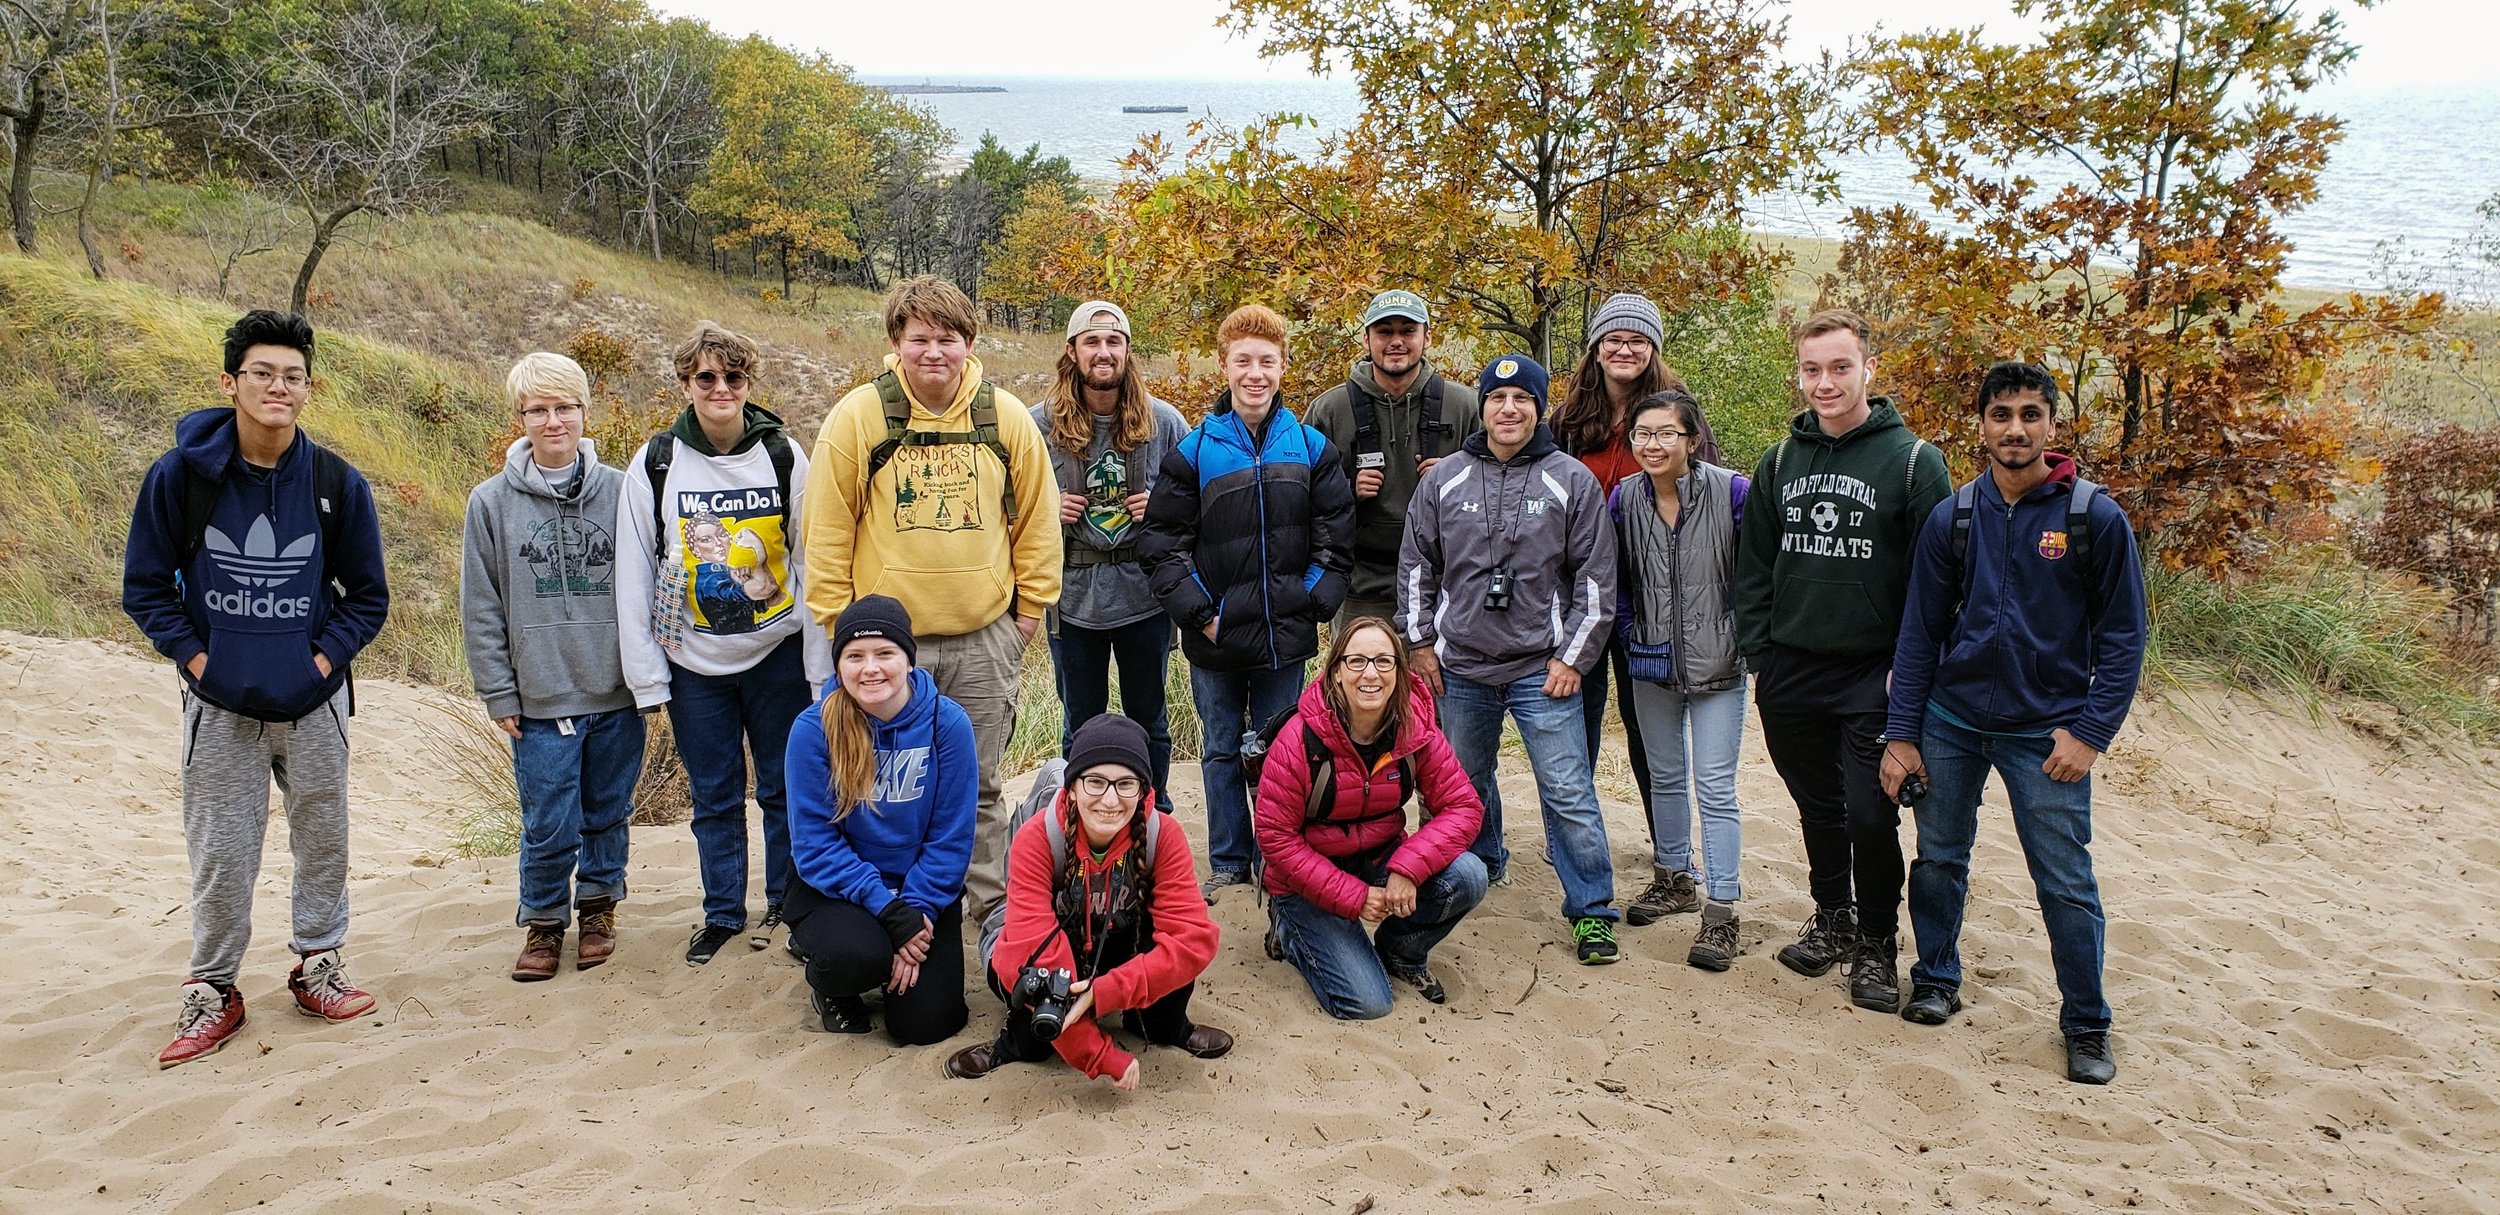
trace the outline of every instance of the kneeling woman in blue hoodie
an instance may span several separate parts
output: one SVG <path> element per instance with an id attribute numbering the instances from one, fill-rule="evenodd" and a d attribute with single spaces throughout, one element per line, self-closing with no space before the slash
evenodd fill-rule
<path id="1" fill-rule="evenodd" d="M 785 910 L 793 951 L 806 959 L 813 1007 L 828 1033 L 866 1033 L 872 1028 L 864 993 L 883 988 L 888 1035 L 900 1045 L 928 1045 L 951 1037 L 966 1025 L 961 897 L 973 849 L 979 774 L 972 726 L 963 708 L 938 692 L 931 676 L 917 668 L 911 620 L 900 602 L 869 595 L 842 612 L 835 631 L 836 686 L 795 721 L 785 756 L 794 875 Z"/>

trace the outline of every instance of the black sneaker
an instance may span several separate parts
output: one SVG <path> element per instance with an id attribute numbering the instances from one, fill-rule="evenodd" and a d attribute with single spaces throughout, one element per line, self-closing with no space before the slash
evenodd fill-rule
<path id="1" fill-rule="evenodd" d="M 840 1034 L 867 1034 L 873 1029 L 870 1013 L 865 1001 L 859 996 L 828 997 L 811 990 L 811 1007 L 819 1016 L 821 1025 L 825 1032 Z"/>
<path id="2" fill-rule="evenodd" d="M 1897 937 L 1888 936 L 1883 938 L 1861 938 L 1849 971 L 1849 989 L 1852 1003 L 1859 1007 L 1888 1014 L 1896 1011 L 1900 1004 L 1897 971 Z"/>
<path id="3" fill-rule="evenodd" d="M 1582 965 L 1598 965 L 1611 964 L 1619 960 L 1620 954 L 1612 921 L 1596 917 L 1581 917 L 1573 923 L 1573 935 L 1577 945 L 1577 958 Z"/>
<path id="4" fill-rule="evenodd" d="M 2105 1030 L 2071 1035 L 2066 1038 L 2067 1058 L 2067 1076 L 2070 1081 L 2086 1084 L 2105 1085 L 2113 1081 L 2116 1071 L 2108 1034 Z"/>
<path id="5" fill-rule="evenodd" d="M 1669 915 L 1693 912 L 1701 909 L 1702 899 L 1691 874 L 1679 871 L 1671 873 L 1658 872 L 1652 883 L 1627 906 L 1625 919 L 1634 926 L 1643 926 Z"/>
<path id="6" fill-rule="evenodd" d="M 770 947 L 775 930 L 783 925 L 782 906 L 780 902 L 768 903 L 766 912 L 760 922 L 755 925 L 749 939 L 751 949 L 762 950 Z"/>
<path id="7" fill-rule="evenodd" d="M 1942 1025 L 1962 1009 L 1962 1003 L 1955 991 L 1936 986 L 1916 986 L 1900 1014 L 1904 1020 L 1921 1025 Z"/>
<path id="8" fill-rule="evenodd" d="M 1713 901 L 1703 910 L 1701 927 L 1687 957 L 1688 965 L 1713 972 L 1725 972 L 1741 952 L 1739 937 L 1740 920 L 1732 904 Z"/>
<path id="9" fill-rule="evenodd" d="M 1427 968 L 1411 971 L 1387 967 L 1386 972 L 1391 979 L 1415 988 L 1423 999 L 1435 1005 L 1445 1005 L 1448 1000 L 1446 990 Z"/>
<path id="10" fill-rule="evenodd" d="M 1836 964 L 1854 952 L 1858 936 L 1854 908 L 1849 906 L 1819 908 L 1804 927 L 1797 941 L 1781 950 L 1778 955 L 1779 961 L 1793 971 L 1807 977 L 1822 977 Z"/>
<path id="11" fill-rule="evenodd" d="M 741 930 L 727 926 L 706 923 L 698 928 L 691 937 L 684 957 L 689 966 L 700 966 L 708 964 L 725 944 Z"/>

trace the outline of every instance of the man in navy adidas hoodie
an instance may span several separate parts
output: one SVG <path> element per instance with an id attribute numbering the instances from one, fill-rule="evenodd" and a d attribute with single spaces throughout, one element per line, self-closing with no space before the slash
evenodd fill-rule
<path id="1" fill-rule="evenodd" d="M 301 317 L 254 309 L 226 331 L 219 389 L 233 406 L 191 412 L 176 425 L 177 446 L 151 466 L 137 496 L 125 558 L 124 609 L 184 677 L 182 768 L 185 836 L 192 875 L 193 952 L 174 1039 L 158 1057 L 166 1068 L 220 1049 L 244 1023 L 244 1004 L 234 984 L 249 941 L 252 891 L 260 869 L 272 776 L 284 792 L 294 864 L 292 951 L 301 958 L 287 985 L 302 1012 L 341 1021 L 370 1012 L 375 1000 L 348 982 L 338 951 L 346 932 L 348 667 L 384 624 L 389 597 L 374 502 L 363 476 L 301 433 L 297 420 L 311 393 L 312 329 Z"/>
<path id="2" fill-rule="evenodd" d="M 2101 988 L 2104 920 L 2090 858 L 2090 768 L 2118 732 L 2137 688 L 2145 634 L 2145 598 L 2134 538 L 2123 510 L 2076 474 L 2074 461 L 2048 449 L 2056 433 L 2057 385 L 2045 370 L 2026 364 L 2000 363 L 1987 371 L 1977 398 L 1987 470 L 1930 512 L 1917 540 L 1903 625 L 1895 651 L 1881 781 L 1891 797 L 1915 776 L 1930 787 L 1915 803 L 1918 849 L 1908 880 L 1908 902 L 1918 953 L 1905 1020 L 1940 1025 L 1961 1008 L 1958 945 L 1981 791 L 1991 767 L 2001 776 L 2041 907 L 2060 990 L 2070 1080 L 2104 1085 L 2116 1074 L 2107 1039 L 2112 1017 Z"/>

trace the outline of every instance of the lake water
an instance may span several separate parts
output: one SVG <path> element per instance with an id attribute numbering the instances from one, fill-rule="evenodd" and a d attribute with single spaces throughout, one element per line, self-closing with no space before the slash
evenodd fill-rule
<path id="1" fill-rule="evenodd" d="M 2334 152 L 2316 203 L 2281 223 L 2294 246 L 2286 279 L 2302 285 L 2377 287 L 2380 276 L 2373 254 L 2379 242 L 2401 236 L 2433 261 L 2471 227 L 2476 205 L 2500 187 L 2500 91 L 2326 91 L 2317 105 L 2347 121 L 2346 139 Z M 1016 150 L 1038 142 L 1047 154 L 1067 155 L 1082 176 L 1116 178 L 1120 160 L 1144 133 L 1159 132 L 1181 147 L 1190 122 L 1206 115 L 1236 127 L 1275 112 L 1301 113 L 1317 124 L 1288 138 L 1288 146 L 1314 151 L 1322 133 L 1346 129 L 1360 118 L 1359 96 L 1350 81 L 1326 79 L 1204 81 L 1031 78 L 947 78 L 939 83 L 1004 86 L 1005 93 L 912 95 L 955 134 L 958 154 L 968 154 L 987 130 Z M 1925 196 L 1909 182 L 1906 162 L 1894 153 L 1848 155 L 1835 165 L 1843 197 L 1820 206 L 1792 196 L 1760 199 L 1748 217 L 1748 227 L 1790 235 L 1839 238 L 1847 208 L 1903 203 L 1924 209 Z M 1139 115 L 1120 112 L 1124 105 L 1183 105 L 1186 113 Z M 868 76 L 871 83 L 912 84 L 919 79 Z"/>

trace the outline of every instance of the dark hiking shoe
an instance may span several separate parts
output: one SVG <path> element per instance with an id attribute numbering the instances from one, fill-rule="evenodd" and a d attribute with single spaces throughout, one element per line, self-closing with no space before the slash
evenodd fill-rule
<path id="1" fill-rule="evenodd" d="M 1217 870 L 1201 883 L 1202 896 L 1211 905 L 1225 888 L 1238 885 L 1248 885 L 1251 881 L 1250 875 L 1245 871 Z"/>
<path id="2" fill-rule="evenodd" d="M 771 947 L 774 931 L 783 925 L 782 904 L 778 902 L 768 903 L 766 913 L 750 935 L 749 942 L 752 949 L 763 950 Z"/>
<path id="3" fill-rule="evenodd" d="M 1577 960 L 1584 965 L 1598 965 L 1611 964 L 1619 960 L 1620 952 L 1612 921 L 1596 917 L 1581 917 L 1574 922 L 1572 931 L 1577 947 Z"/>
<path id="4" fill-rule="evenodd" d="M 819 1016 L 821 1025 L 825 1032 L 840 1034 L 865 1034 L 871 1032 L 873 1025 L 871 1015 L 864 999 L 858 996 L 844 996 L 830 997 L 811 991 L 811 1007 Z"/>
<path id="5" fill-rule="evenodd" d="M 514 981 L 527 982 L 542 981 L 552 978 L 558 971 L 566 928 L 563 923 L 552 921 L 534 921 L 527 924 L 524 947 L 513 965 L 511 976 Z"/>
<path id="6" fill-rule="evenodd" d="M 1448 999 L 1446 990 L 1427 968 L 1409 971 L 1393 967 L 1384 967 L 1388 976 L 1393 980 L 1415 988 L 1422 998 L 1435 1005 L 1447 1004 Z"/>
<path id="7" fill-rule="evenodd" d="M 1880 939 L 1861 938 L 1850 968 L 1848 981 L 1851 1001 L 1858 1007 L 1889 1014 L 1896 1011 L 1900 1003 L 1897 970 L 1897 937 L 1888 936 Z"/>
<path id="8" fill-rule="evenodd" d="M 1649 886 L 1628 905 L 1625 914 L 1626 921 L 1635 926 L 1645 926 L 1667 916 L 1700 910 L 1702 900 L 1690 873 L 1678 871 L 1672 873 L 1658 872 Z"/>
<path id="9" fill-rule="evenodd" d="M 2071 1035 L 2066 1038 L 2067 1060 L 2067 1076 L 2070 1081 L 2086 1084 L 2105 1085 L 2114 1079 L 2116 1070 L 2107 1031 L 2097 1031 Z"/>
<path id="10" fill-rule="evenodd" d="M 706 923 L 698 928 L 691 937 L 685 953 L 685 960 L 689 966 L 700 966 L 708 964 L 725 944 L 737 935 L 740 930 L 727 926 Z"/>
<path id="11" fill-rule="evenodd" d="M 1804 927 L 1797 941 L 1781 950 L 1777 956 L 1781 963 L 1796 973 L 1810 978 L 1823 976 L 1835 965 L 1854 952 L 1858 937 L 1854 908 L 1847 906 L 1819 908 Z"/>
<path id="12" fill-rule="evenodd" d="M 1688 965 L 1713 972 L 1725 972 L 1741 952 L 1739 937 L 1740 920 L 1732 904 L 1713 901 L 1703 909 L 1701 927 L 1687 957 Z"/>
<path id="13" fill-rule="evenodd" d="M 1944 1024 L 1963 1007 L 1956 992 L 1937 986 L 1920 986 L 1914 988 L 1909 1001 L 1904 1005 L 1900 1014 L 1904 1020 L 1918 1024 L 1934 1026 Z"/>
<path id="14" fill-rule="evenodd" d="M 614 952 L 616 931 L 616 899 L 601 897 L 584 900 L 578 904 L 577 970 L 591 969 L 605 963 Z"/>
<path id="15" fill-rule="evenodd" d="M 1272 928 L 1265 933 L 1263 941 L 1263 950 L 1266 956 L 1272 961 L 1285 961 L 1285 954 L 1276 930 Z"/>

